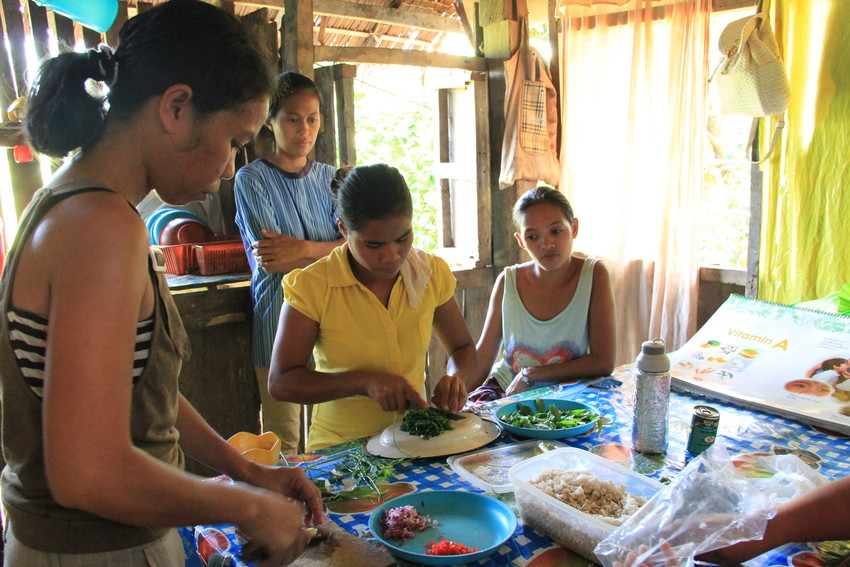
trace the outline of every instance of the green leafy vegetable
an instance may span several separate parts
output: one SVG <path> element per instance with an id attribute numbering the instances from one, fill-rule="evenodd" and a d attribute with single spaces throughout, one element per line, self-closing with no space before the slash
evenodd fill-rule
<path id="1" fill-rule="evenodd" d="M 332 470 L 324 477 L 313 479 L 314 484 L 320 489 L 324 498 L 338 498 L 342 495 L 352 496 L 368 493 L 380 495 L 381 491 L 377 483 L 389 479 L 395 472 L 395 466 L 408 461 L 410 459 L 386 459 L 369 455 L 360 448 L 341 455 L 337 458 Z M 309 464 L 306 469 L 310 470 Z"/>
<path id="2" fill-rule="evenodd" d="M 461 419 L 460 417 L 445 411 L 438 408 L 430 408 L 423 410 L 410 410 L 405 414 L 400 427 L 401 431 L 407 432 L 412 435 L 416 435 L 426 440 L 439 435 L 445 431 L 453 429 L 451 425 L 451 421 Z"/>
<path id="3" fill-rule="evenodd" d="M 552 430 L 567 429 L 591 424 L 599 418 L 598 414 L 586 409 L 562 410 L 552 403 L 547 410 L 545 401 L 540 398 L 535 398 L 533 407 L 518 403 L 514 412 L 500 417 L 501 421 L 515 427 L 531 429 Z"/>

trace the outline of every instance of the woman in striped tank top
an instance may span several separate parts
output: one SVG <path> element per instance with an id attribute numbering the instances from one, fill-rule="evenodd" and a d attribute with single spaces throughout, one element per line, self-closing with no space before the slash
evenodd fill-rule
<path id="1" fill-rule="evenodd" d="M 3 452 L 7 462 L 2 474 L 2 498 L 7 517 L 5 565 L 119 566 L 182 565 L 186 559 L 175 526 L 232 523 L 266 551 L 270 565 L 290 562 L 301 553 L 309 539 L 302 526 L 322 520 L 320 493 L 300 471 L 253 464 L 211 429 L 178 390 L 179 369 L 189 355 L 188 339 L 165 280 L 161 264 L 150 251 L 146 227 L 134 207 L 154 188 L 167 203 L 184 204 L 218 191 L 220 179 L 234 175 L 234 153 L 256 135 L 266 116 L 274 76 L 267 59 L 235 16 L 199 0 L 169 0 L 130 19 L 121 27 L 119 47 L 68 53 L 46 60 L 31 90 L 25 123 L 30 145 L 44 155 L 71 158 L 33 198 L 23 216 L 0 281 L 0 304 L 5 324 L 0 325 L 0 374 L 3 396 Z M 184 453 L 231 478 L 233 482 L 208 482 L 183 470 Z M 91 79 L 105 87 L 93 97 Z"/>

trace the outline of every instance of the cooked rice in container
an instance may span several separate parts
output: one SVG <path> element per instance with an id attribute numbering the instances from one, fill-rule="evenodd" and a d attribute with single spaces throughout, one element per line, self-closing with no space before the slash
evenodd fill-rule
<path id="1" fill-rule="evenodd" d="M 611 481 L 599 479 L 590 472 L 575 472 L 556 469 L 543 471 L 537 478 L 529 480 L 529 484 L 562 502 L 580 511 L 597 517 L 610 524 L 619 525 L 629 516 L 638 510 L 647 500 L 628 493 L 623 485 L 618 485 Z"/>

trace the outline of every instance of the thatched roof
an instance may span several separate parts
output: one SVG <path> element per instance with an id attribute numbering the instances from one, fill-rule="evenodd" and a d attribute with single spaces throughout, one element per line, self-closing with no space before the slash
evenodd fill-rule
<path id="1" fill-rule="evenodd" d="M 330 47 L 374 47 L 429 51 L 440 51 L 440 43 L 451 33 L 467 35 L 463 20 L 467 20 L 461 0 L 325 0 L 313 0 L 314 45 Z M 284 11 L 284 0 L 223 0 L 216 3 L 228 9 L 230 4 L 237 15 L 244 16 L 265 8 L 269 21 L 281 23 Z M 147 1 L 128 0 L 125 5 L 130 16 L 149 5 L 154 5 L 166 0 Z"/>

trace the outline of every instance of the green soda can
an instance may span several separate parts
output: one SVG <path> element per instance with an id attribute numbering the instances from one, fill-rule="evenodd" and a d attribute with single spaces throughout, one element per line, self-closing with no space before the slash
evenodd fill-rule
<path id="1" fill-rule="evenodd" d="M 699 405 L 694 407 L 692 419 L 692 423 L 687 445 L 687 451 L 693 455 L 698 455 L 707 449 L 715 441 L 718 429 L 719 413 L 715 408 L 709 406 Z"/>

